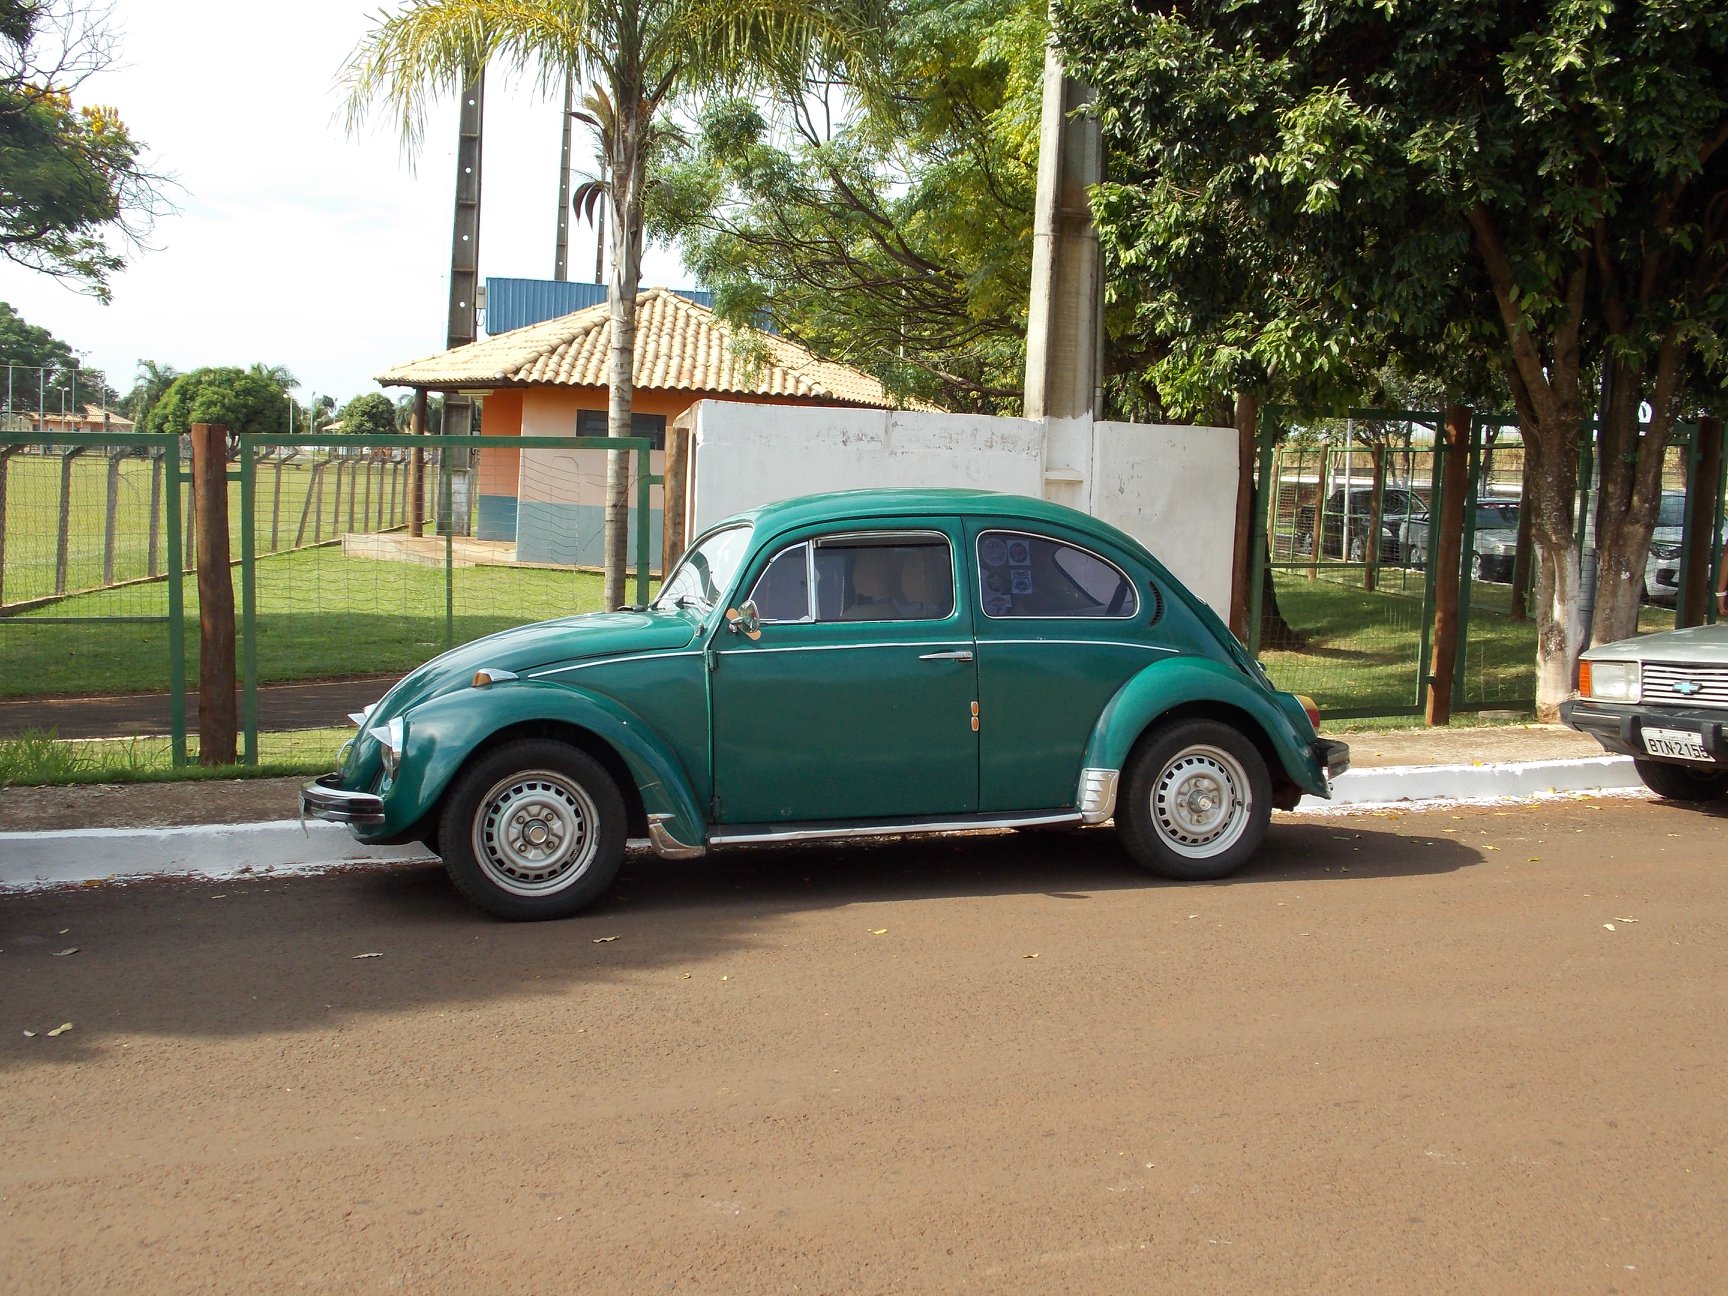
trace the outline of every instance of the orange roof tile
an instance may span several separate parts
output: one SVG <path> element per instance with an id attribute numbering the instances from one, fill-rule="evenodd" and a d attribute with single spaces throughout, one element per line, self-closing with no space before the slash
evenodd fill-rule
<path id="1" fill-rule="evenodd" d="M 802 397 L 854 406 L 893 408 L 900 405 L 875 378 L 850 367 L 821 357 L 787 338 L 750 330 L 745 333 L 746 354 L 734 345 L 738 332 L 706 308 L 665 288 L 643 290 L 637 300 L 634 383 L 640 389 Z M 403 364 L 375 375 L 381 385 L 436 388 L 519 387 L 535 386 L 606 387 L 610 328 L 609 307 L 605 303 Z"/>

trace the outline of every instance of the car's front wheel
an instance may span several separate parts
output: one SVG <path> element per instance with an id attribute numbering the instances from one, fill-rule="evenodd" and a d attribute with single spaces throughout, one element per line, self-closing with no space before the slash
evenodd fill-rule
<path id="1" fill-rule="evenodd" d="M 457 889 L 470 900 L 499 917 L 515 920 L 555 919 L 572 915 L 596 900 L 617 876 L 625 844 L 626 815 L 619 789 L 604 767 L 585 753 L 560 742 L 538 739 L 512 742 L 482 757 L 459 776 L 445 804 L 438 831 L 445 867 Z"/>
<path id="2" fill-rule="evenodd" d="M 1706 771 L 1669 763 L 1634 758 L 1634 766 L 1641 780 L 1649 790 L 1666 799 L 1690 802 L 1700 802 L 1720 798 L 1728 788 L 1728 773 L 1714 770 Z"/>
<path id="3" fill-rule="evenodd" d="M 1270 816 L 1271 788 L 1266 762 L 1255 745 L 1236 729 L 1214 720 L 1187 720 L 1170 724 L 1145 738 L 1127 764 L 1124 792 L 1116 811 L 1117 830 L 1129 854 L 1144 868 L 1161 876 L 1184 881 L 1216 880 L 1235 871 L 1255 853 L 1264 837 Z"/>

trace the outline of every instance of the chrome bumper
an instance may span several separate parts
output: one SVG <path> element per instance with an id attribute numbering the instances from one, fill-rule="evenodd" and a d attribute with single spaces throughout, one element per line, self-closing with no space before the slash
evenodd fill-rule
<path id="1" fill-rule="evenodd" d="M 1350 769 L 1350 756 L 1348 744 L 1340 741 L 1325 739 L 1317 739 L 1313 749 L 1317 760 L 1330 781 Z"/>
<path id="2" fill-rule="evenodd" d="M 300 797 L 301 820 L 310 817 L 332 822 L 355 825 L 381 825 L 386 817 L 382 800 L 376 795 L 345 790 L 338 786 L 341 775 L 330 773 L 303 787 Z"/>

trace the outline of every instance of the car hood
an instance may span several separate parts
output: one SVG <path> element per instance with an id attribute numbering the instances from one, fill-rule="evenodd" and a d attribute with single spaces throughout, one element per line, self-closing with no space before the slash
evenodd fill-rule
<path id="1" fill-rule="evenodd" d="M 1681 664 L 1728 664 L 1728 622 L 1635 637 L 1591 648 L 1586 655 L 1592 661 L 1654 660 Z"/>
<path id="2" fill-rule="evenodd" d="M 468 685 L 477 670 L 484 667 L 526 675 L 542 667 L 618 655 L 681 649 L 691 643 L 700 629 L 700 620 L 689 612 L 645 610 L 587 614 L 534 623 L 505 630 L 459 646 L 423 664 L 397 683 L 378 706 L 377 719 L 399 714 L 424 700 Z"/>

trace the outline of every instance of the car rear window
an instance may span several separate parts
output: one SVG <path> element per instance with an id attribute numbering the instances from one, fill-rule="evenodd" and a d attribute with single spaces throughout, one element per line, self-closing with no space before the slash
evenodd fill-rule
<path id="1" fill-rule="evenodd" d="M 1129 618 L 1138 612 L 1138 597 L 1132 582 L 1114 563 L 1077 545 L 1023 532 L 985 531 L 977 537 L 979 587 L 984 615 L 996 618 L 1029 617 L 1074 617 Z"/>

